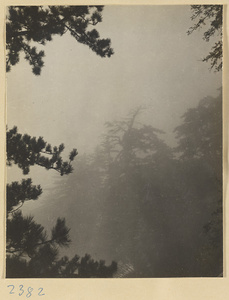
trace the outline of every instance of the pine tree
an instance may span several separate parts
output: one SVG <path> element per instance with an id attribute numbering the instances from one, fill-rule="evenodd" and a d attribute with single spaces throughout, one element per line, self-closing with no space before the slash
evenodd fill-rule
<path id="1" fill-rule="evenodd" d="M 209 201 L 208 208 L 205 204 L 205 210 L 211 209 L 209 216 L 202 230 L 202 234 L 206 239 L 197 256 L 199 268 L 201 269 L 202 276 L 222 276 L 223 264 L 223 216 L 222 183 L 222 93 L 221 90 L 219 96 L 215 98 L 211 97 L 206 97 L 200 101 L 197 107 L 189 109 L 183 116 L 183 123 L 175 129 L 178 140 L 178 145 L 176 149 L 181 161 L 184 165 L 186 170 L 183 178 L 183 182 L 187 181 L 186 186 L 190 187 L 192 181 L 196 187 L 207 177 L 207 180 L 200 190 L 206 187 L 205 195 L 209 194 L 208 199 L 213 199 L 212 203 Z M 197 199 L 200 203 L 202 199 Z"/>
<path id="2" fill-rule="evenodd" d="M 11 66 L 18 64 L 20 57 L 20 52 L 24 52 L 25 58 L 32 67 L 32 70 L 35 75 L 40 75 L 42 67 L 44 66 L 44 59 L 45 54 L 43 50 L 39 50 L 31 44 L 39 44 L 43 47 L 49 40 L 50 42 L 55 34 L 61 36 L 68 32 L 80 43 L 86 45 L 94 52 L 101 57 L 110 57 L 114 52 L 110 45 L 111 43 L 110 39 L 101 39 L 98 31 L 93 27 L 102 21 L 102 16 L 103 6 L 10 6 L 7 16 L 6 29 L 6 70 L 10 72 Z"/>
<path id="3" fill-rule="evenodd" d="M 188 31 L 188 35 L 201 28 L 207 24 L 209 24 L 208 30 L 204 31 L 203 38 L 208 43 L 212 36 L 218 34 L 219 38 L 218 40 L 212 48 L 208 55 L 203 59 L 204 63 L 210 61 L 211 69 L 215 69 L 215 71 L 220 71 L 222 68 L 222 58 L 223 54 L 222 39 L 223 14 L 223 13 L 223 5 L 191 5 L 191 9 L 193 13 L 190 20 L 198 20 Z"/>
<path id="4" fill-rule="evenodd" d="M 73 149 L 69 155 L 69 161 L 63 161 L 61 154 L 64 149 L 64 144 L 60 144 L 59 146 L 51 147 L 51 145 L 44 141 L 45 140 L 41 137 L 38 138 L 32 137 L 27 134 L 21 135 L 17 130 L 16 126 L 7 132 L 7 165 L 10 166 L 14 163 L 23 170 L 24 175 L 28 174 L 31 166 L 36 165 L 42 166 L 48 170 L 53 169 L 58 172 L 62 175 L 72 173 L 73 169 L 71 164 L 75 157 L 78 153 L 76 149 Z"/>
<path id="5" fill-rule="evenodd" d="M 6 277 L 25 277 L 32 278 L 55 277 L 112 277 L 117 269 L 117 264 L 113 261 L 110 266 L 105 266 L 105 262 L 101 261 L 99 262 L 95 261 L 88 255 L 82 258 L 76 255 L 70 260 L 66 256 L 59 259 L 59 247 L 69 247 L 71 242 L 69 234 L 70 229 L 66 226 L 66 222 L 64 218 L 58 218 L 56 224 L 48 235 L 43 226 L 35 222 L 32 216 L 23 216 L 20 209 L 23 205 L 25 201 L 38 199 L 42 192 L 41 186 L 32 185 L 32 178 L 24 179 L 20 182 L 13 182 L 7 185 L 7 230 L 6 253 Z M 32 137 L 27 134 L 22 135 L 18 132 L 16 127 L 15 127 L 7 132 L 7 162 L 8 166 L 15 164 L 23 170 L 23 174 L 29 174 L 31 166 L 38 165 L 49 170 L 52 169 L 60 173 L 61 176 L 71 173 L 73 169 L 71 164 L 77 154 L 77 150 L 73 149 L 69 156 L 69 161 L 64 162 L 60 154 L 64 149 L 63 143 L 58 147 L 53 147 L 49 144 L 41 137 L 38 138 Z"/>

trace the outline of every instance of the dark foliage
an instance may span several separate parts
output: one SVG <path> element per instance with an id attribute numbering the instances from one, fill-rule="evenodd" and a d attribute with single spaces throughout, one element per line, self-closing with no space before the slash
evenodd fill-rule
<path id="1" fill-rule="evenodd" d="M 209 28 L 203 33 L 203 39 L 208 42 L 211 38 L 213 36 L 217 34 L 219 37 L 219 39 L 212 48 L 208 55 L 202 61 L 210 62 L 211 68 L 216 70 L 214 71 L 220 71 L 222 68 L 222 36 L 223 14 L 223 5 L 191 5 L 192 13 L 193 13 L 191 19 L 194 21 L 198 21 L 188 30 L 188 34 L 190 34 L 194 31 L 206 26 Z"/>
<path id="2" fill-rule="evenodd" d="M 207 97 L 201 100 L 199 104 L 196 108 L 190 109 L 183 116 L 184 123 L 176 128 L 177 137 L 179 140 L 179 144 L 176 150 L 181 155 L 180 157 L 187 168 L 186 172 L 188 172 L 191 168 L 190 164 L 197 164 L 199 167 L 198 173 L 195 173 L 196 181 L 200 182 L 204 170 L 207 170 L 205 177 L 210 177 L 206 183 L 209 185 L 207 189 L 212 188 L 212 197 L 214 194 L 214 204 L 208 220 L 204 226 L 202 234 L 207 236 L 207 239 L 197 255 L 197 259 L 201 269 L 203 276 L 215 276 L 222 274 L 223 268 L 223 211 L 222 188 L 222 91 L 217 98 Z M 187 162 L 189 162 L 189 166 L 188 168 Z"/>
<path id="3" fill-rule="evenodd" d="M 111 42 L 110 39 L 100 39 L 99 32 L 93 28 L 97 24 L 102 21 L 102 16 L 103 6 L 17 6 L 10 6 L 7 17 L 6 28 L 6 48 L 7 52 L 6 63 L 6 68 L 8 72 L 12 67 L 19 62 L 21 52 L 24 52 L 25 58 L 32 67 L 32 70 L 35 75 L 40 75 L 42 67 L 44 66 L 44 59 L 45 54 L 43 50 L 38 51 L 37 47 L 30 45 L 35 43 L 44 46 L 49 40 L 50 42 L 55 34 L 61 36 L 68 32 L 80 43 L 87 45 L 93 52 L 102 57 L 109 57 L 113 54 L 113 50 L 110 46 Z"/>
<path id="4" fill-rule="evenodd" d="M 47 239 L 47 235 L 44 229 L 44 227 L 34 221 L 32 217 L 23 217 L 21 211 L 13 213 L 13 215 L 7 219 L 7 252 L 18 256 L 27 255 L 31 258 L 37 254 L 43 246 L 49 244 L 54 250 L 58 246 L 68 246 L 71 242 L 69 238 L 69 230 L 65 224 L 65 219 L 58 219 L 56 225 L 53 229 L 51 239 Z"/>
<path id="5" fill-rule="evenodd" d="M 88 254 L 80 259 L 77 255 L 70 260 L 66 257 L 59 258 L 59 247 L 68 247 L 71 242 L 69 234 L 70 229 L 66 225 L 65 218 L 58 218 L 55 225 L 51 231 L 51 236 L 49 237 L 43 226 L 35 222 L 32 216 L 24 217 L 20 209 L 24 202 L 30 200 L 36 200 L 42 192 L 40 185 L 36 186 L 32 185 L 32 180 L 30 179 L 22 179 L 21 183 L 17 182 L 13 182 L 7 185 L 7 222 L 6 261 L 6 276 L 15 278 L 20 277 L 24 278 L 87 277 L 112 277 L 117 269 L 117 265 L 114 261 L 110 266 L 106 266 L 104 261 L 94 261 Z M 47 169 L 53 169 L 63 175 L 71 173 L 73 169 L 71 164 L 77 154 L 77 150 L 73 149 L 69 156 L 69 161 L 63 162 L 60 155 L 64 149 L 63 143 L 58 147 L 52 147 L 44 141 L 42 137 L 37 138 L 26 135 L 18 134 L 16 126 L 11 130 L 7 131 L 7 162 L 8 166 L 15 164 L 23 170 L 23 174 L 28 174 L 31 166 L 38 165 Z"/>
<path id="6" fill-rule="evenodd" d="M 111 278 L 117 270 L 117 263 L 113 262 L 109 266 L 105 266 L 104 261 L 95 261 L 87 254 L 80 259 L 76 254 L 70 261 L 67 256 L 55 260 L 56 256 L 55 252 L 50 251 L 50 245 L 45 245 L 40 252 L 38 256 L 33 258 L 28 262 L 24 259 L 19 259 L 15 256 L 7 257 L 7 267 L 6 272 L 7 278 Z M 46 254 L 49 253 L 49 256 Z"/>
<path id="7" fill-rule="evenodd" d="M 176 128 L 178 146 L 172 150 L 163 140 L 163 132 L 149 125 L 141 124 L 139 120 L 144 112 L 141 108 L 132 111 L 128 117 L 121 120 L 106 123 L 107 130 L 103 137 L 102 142 L 96 149 L 93 154 L 79 158 L 78 163 L 78 172 L 71 177 L 67 177 L 64 183 L 58 182 L 57 189 L 61 189 L 62 194 L 70 196 L 73 204 L 77 194 L 78 209 L 70 212 L 62 204 L 61 208 L 77 217 L 79 223 L 84 225 L 87 230 L 93 230 L 93 236 L 88 233 L 93 242 L 98 242 L 95 235 L 99 235 L 99 242 L 105 245 L 107 253 L 113 253 L 118 263 L 117 277 L 182 277 L 217 276 L 222 273 L 222 164 L 222 95 L 216 98 L 207 97 L 201 101 L 197 107 L 190 109 L 184 114 L 181 125 Z M 88 229 L 88 225 L 84 218 L 91 220 L 92 226 Z"/>
<path id="8" fill-rule="evenodd" d="M 71 173 L 73 170 L 71 163 L 75 157 L 78 153 L 76 149 L 73 149 L 69 156 L 69 161 L 63 161 L 61 154 L 64 149 L 64 144 L 62 144 L 58 147 L 51 147 L 51 145 L 44 141 L 42 137 L 37 138 L 29 136 L 27 133 L 23 135 L 17 132 L 17 126 L 7 132 L 7 165 L 11 167 L 12 163 L 17 165 L 23 170 L 23 174 L 28 174 L 31 166 L 36 165 L 42 166 L 48 170 L 53 169 L 58 172 L 62 175 Z"/>
<path id="9" fill-rule="evenodd" d="M 221 183 L 222 171 L 222 91 L 217 98 L 207 97 L 201 100 L 196 108 L 191 108 L 182 116 L 183 120 L 183 124 L 177 127 L 175 130 L 179 144 L 176 150 L 180 155 L 181 160 L 198 159 L 205 160 L 213 170 L 216 177 L 217 181 Z"/>
<path id="10" fill-rule="evenodd" d="M 7 277 L 15 278 L 19 277 L 26 278 L 91 278 L 104 278 L 113 277 L 113 275 L 117 270 L 117 265 L 114 261 L 110 266 L 106 266 L 104 261 L 95 261 L 87 254 L 81 258 L 76 254 L 71 260 L 66 256 L 59 259 L 59 255 L 58 246 L 65 247 L 70 245 L 69 230 L 65 224 L 65 219 L 58 219 L 56 224 L 51 233 L 51 238 L 49 239 L 47 234 L 43 227 L 35 222 L 32 217 L 23 217 L 21 211 L 14 213 L 7 221 L 7 264 L 6 273 Z"/>
<path id="11" fill-rule="evenodd" d="M 12 182 L 11 184 L 7 184 L 7 213 L 13 212 L 17 210 L 23 205 L 24 201 L 29 200 L 36 200 L 41 195 L 42 191 L 40 185 L 36 186 L 32 185 L 32 181 L 30 177 L 29 179 L 24 179 L 20 182 L 22 183 L 16 182 Z M 13 211 L 13 207 L 18 207 L 14 210 Z M 19 203 L 20 205 L 18 208 Z"/>

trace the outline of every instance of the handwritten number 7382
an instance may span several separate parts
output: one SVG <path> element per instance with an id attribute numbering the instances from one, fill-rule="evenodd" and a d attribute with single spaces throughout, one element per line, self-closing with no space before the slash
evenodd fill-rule
<path id="1" fill-rule="evenodd" d="M 16 289 L 14 285 L 9 285 L 6 287 L 10 288 L 9 294 L 13 294 L 21 296 L 24 294 L 24 295 L 26 298 L 30 298 L 33 294 L 37 294 L 39 296 L 43 296 L 46 294 L 44 293 L 43 292 L 43 288 L 38 288 L 38 290 L 33 289 L 35 288 L 30 287 L 29 286 L 26 290 L 23 285 L 19 285 L 18 291 L 17 289 Z"/>

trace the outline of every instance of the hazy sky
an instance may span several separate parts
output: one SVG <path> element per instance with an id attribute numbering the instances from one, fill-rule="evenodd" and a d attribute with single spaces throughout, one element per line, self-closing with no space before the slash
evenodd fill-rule
<path id="1" fill-rule="evenodd" d="M 154 126 L 165 130 L 169 136 L 180 121 L 180 117 L 187 107 L 194 106 L 205 96 L 217 94 L 217 90 L 221 85 L 221 73 L 209 72 L 209 65 L 200 61 L 209 52 L 211 44 L 202 40 L 203 31 L 187 36 L 186 32 L 192 23 L 190 19 L 191 13 L 189 6 L 105 6 L 103 14 L 103 22 L 97 26 L 101 36 L 111 38 L 115 54 L 109 59 L 102 59 L 90 50 L 87 46 L 79 44 L 69 35 L 57 37 L 45 46 L 45 65 L 40 76 L 33 75 L 30 66 L 22 57 L 19 64 L 14 67 L 8 75 L 8 122 L 9 128 L 16 124 L 20 131 L 36 136 L 42 136 L 49 142 L 53 144 L 65 143 L 67 149 L 77 148 L 80 153 L 90 150 L 98 143 L 98 137 L 102 134 L 104 122 L 126 116 L 131 109 L 139 105 L 144 105 L 148 108 L 142 117 Z"/>
<path id="2" fill-rule="evenodd" d="M 173 129 L 181 123 L 180 116 L 190 107 L 194 107 L 204 97 L 208 95 L 215 96 L 219 94 L 217 90 L 222 84 L 222 73 L 209 72 L 209 64 L 204 63 L 200 60 L 208 54 L 214 41 L 207 43 L 202 39 L 203 31 L 197 31 L 188 37 L 186 32 L 192 24 L 190 20 L 191 13 L 190 6 L 105 6 L 103 13 L 103 22 L 96 27 L 102 37 L 111 39 L 115 54 L 110 59 L 102 59 L 90 50 L 87 46 L 79 44 L 68 33 L 61 37 L 56 37 L 45 46 L 45 64 L 40 76 L 33 75 L 30 66 L 22 57 L 19 63 L 7 75 L 7 92 L 8 128 L 17 125 L 19 132 L 26 133 L 36 137 L 41 136 L 54 146 L 64 142 L 67 153 L 73 148 L 77 148 L 80 155 L 91 150 L 100 143 L 99 137 L 104 133 L 104 122 L 110 121 L 124 117 L 136 106 L 142 105 L 147 108 L 138 119 L 165 131 L 168 143 L 173 144 Z M 52 185 L 52 181 L 59 175 L 39 169 L 37 175 L 32 170 L 31 175 L 34 179 L 34 183 L 42 185 L 44 192 L 37 203 L 33 207 L 34 212 L 45 200 L 48 194 L 45 188 Z M 9 179 L 20 179 L 21 174 L 16 168 L 11 168 Z"/>

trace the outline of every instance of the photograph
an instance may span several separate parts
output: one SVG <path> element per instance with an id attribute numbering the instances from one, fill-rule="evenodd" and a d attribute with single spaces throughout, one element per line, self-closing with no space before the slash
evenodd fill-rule
<path id="1" fill-rule="evenodd" d="M 219 4 L 195 5 L 108 5 L 43 5 L 7 6 L 5 11 L 6 53 L 6 188 L 5 278 L 137 278 L 168 278 L 224 277 L 223 208 L 223 19 L 224 6 Z"/>

